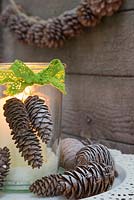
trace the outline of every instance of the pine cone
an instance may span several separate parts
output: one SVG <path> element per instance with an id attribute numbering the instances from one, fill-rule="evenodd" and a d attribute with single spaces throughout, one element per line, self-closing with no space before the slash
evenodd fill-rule
<path id="1" fill-rule="evenodd" d="M 119 9 L 122 4 L 122 1 L 124 0 L 86 0 L 86 1 L 88 4 L 91 10 L 94 15 L 99 17 L 100 18 L 104 16 L 110 16 Z"/>
<path id="2" fill-rule="evenodd" d="M 48 20 L 46 24 L 46 26 L 44 30 L 44 35 L 42 39 L 42 42 L 46 44 L 46 46 L 50 48 L 54 48 L 61 47 L 63 45 L 65 38 L 65 37 L 62 30 L 62 26 L 61 19 L 57 17 L 58 18 L 53 18 Z"/>
<path id="3" fill-rule="evenodd" d="M 19 129 L 20 130 L 24 129 L 25 130 L 29 128 L 30 121 L 29 120 L 28 115 L 25 108 L 24 104 L 18 99 L 16 98 L 12 98 L 8 100 L 7 100 L 3 108 L 4 110 L 4 115 L 6 118 L 6 120 L 9 124 L 10 129 L 13 129 L 16 133 Z"/>
<path id="4" fill-rule="evenodd" d="M 25 130 L 20 130 L 16 132 L 12 131 L 11 135 L 13 135 L 12 139 L 15 140 L 16 148 L 18 148 L 21 153 L 21 156 L 25 158 L 23 159 L 26 161 L 28 161 L 28 165 L 32 166 L 32 168 L 40 168 L 42 166 L 43 162 L 42 156 L 41 153 L 41 147 L 38 139 L 32 130 L 31 129 L 27 130 L 29 129 Z"/>
<path id="5" fill-rule="evenodd" d="M 70 38 L 80 34 L 81 33 L 83 28 L 77 17 L 77 14 L 76 13 L 71 11 L 68 11 L 64 13 L 61 17 L 62 22 L 62 26 L 63 34 L 66 36 L 64 37 Z"/>
<path id="6" fill-rule="evenodd" d="M 85 27 L 93 27 L 97 25 L 100 21 L 98 17 L 93 14 L 87 1 L 83 0 L 85 1 L 82 1 L 80 5 L 78 7 L 76 12 L 77 12 L 78 19 L 81 24 Z"/>
<path id="7" fill-rule="evenodd" d="M 62 140 L 61 143 L 61 157 L 60 155 L 61 159 L 61 163 L 60 161 L 61 166 L 67 170 L 68 169 L 74 169 L 75 165 L 76 167 L 76 162 L 75 158 L 76 154 L 80 149 L 84 147 L 84 146 L 81 141 L 78 140 L 73 138 L 66 138 Z"/>
<path id="8" fill-rule="evenodd" d="M 81 143 L 85 146 L 93 144 L 93 143 L 90 138 L 81 137 L 79 138 L 78 138 Z"/>
<path id="9" fill-rule="evenodd" d="M 30 191 L 40 196 L 44 196 L 44 197 L 56 195 L 63 195 L 68 198 L 71 199 L 78 199 L 86 197 L 91 196 L 107 191 L 112 184 L 114 180 L 114 173 L 111 168 L 108 167 L 104 165 L 100 165 L 96 163 L 91 163 L 93 164 L 82 166 L 76 167 L 76 169 L 75 170 L 67 171 L 62 175 L 51 175 L 47 177 L 45 177 L 40 180 L 38 180 L 30 186 Z"/>
<path id="10" fill-rule="evenodd" d="M 11 21 L 8 25 L 10 30 L 15 32 L 17 39 L 21 41 L 26 43 L 27 41 L 26 42 L 26 37 L 30 27 L 31 27 L 32 23 L 33 22 L 28 21 L 26 17 L 22 15 L 17 15 L 19 16 L 13 16 L 13 20 L 12 18 L 10 19 Z"/>
<path id="11" fill-rule="evenodd" d="M 35 95 L 36 96 L 30 96 L 26 99 L 24 103 L 25 103 L 26 108 L 29 115 L 30 120 L 32 125 L 32 128 L 36 130 L 38 135 L 41 139 L 43 142 L 48 143 L 52 136 L 52 132 L 53 126 L 52 118 L 47 105 L 46 105 L 44 100 L 40 99 L 39 97 Z"/>
<path id="12" fill-rule="evenodd" d="M 42 22 L 42 23 L 40 22 L 36 22 L 38 23 L 33 24 L 29 29 L 26 36 L 26 40 L 28 44 L 35 44 L 39 47 L 43 47 L 46 46 L 46 42 L 44 41 L 43 40 L 44 33 L 43 33 L 46 27 L 46 24 Z"/>
<path id="13" fill-rule="evenodd" d="M 4 149 L 0 148 L 0 188 L 3 187 L 4 182 L 7 175 L 9 171 L 10 165 L 10 153 L 8 148 L 6 147 L 2 148 Z"/>
<path id="14" fill-rule="evenodd" d="M 20 14 L 16 12 L 15 8 L 12 7 L 14 6 L 10 6 L 2 13 L 1 18 L 1 23 L 2 21 L 3 25 L 7 25 L 8 26 L 10 31 L 15 33 L 16 36 L 18 40 L 25 42 L 26 42 L 26 36 L 29 29 L 32 26 L 33 22 L 34 21 L 28 20 L 28 19 L 24 14 Z"/>
<path id="15" fill-rule="evenodd" d="M 6 120 L 9 124 L 9 127 L 13 130 L 11 134 L 13 135 L 13 140 L 15 140 L 16 147 L 19 148 L 19 152 L 22 152 L 22 157 L 23 155 L 25 162 L 26 160 L 28 161 L 28 165 L 31 165 L 33 169 L 34 168 L 38 167 L 39 168 L 41 167 L 43 162 L 41 154 L 41 147 L 38 139 L 36 135 L 30 126 L 30 123 L 27 112 L 26 111 L 25 106 L 19 99 L 15 98 L 10 98 L 12 99 L 7 100 L 3 108 L 4 108 L 4 114 L 6 118 Z"/>
<path id="16" fill-rule="evenodd" d="M 58 183 L 61 178 L 61 175 L 59 174 L 56 174 L 48 176 L 42 178 L 42 179 L 36 181 L 30 186 L 29 190 L 34 193 L 38 195 L 39 196 L 46 196 L 44 197 L 56 196 L 60 195 L 59 191 L 57 189 Z"/>
<path id="17" fill-rule="evenodd" d="M 63 195 L 69 199 L 79 199 L 91 196 L 107 191 L 112 184 L 114 180 L 114 172 L 109 168 L 105 166 L 100 165 L 96 163 L 90 163 L 92 164 L 88 165 L 76 167 L 76 169 L 71 171 L 66 171 L 59 182 L 58 190 L 59 188 L 59 190 L 62 194 Z"/>
<path id="18" fill-rule="evenodd" d="M 113 168 L 114 170 L 115 168 L 114 161 L 107 147 L 103 145 L 99 144 L 94 144 L 92 145 L 88 145 L 82 148 L 76 155 L 76 161 L 77 165 L 82 165 L 87 164 L 92 162 L 96 162 L 100 164 L 104 164 Z"/>

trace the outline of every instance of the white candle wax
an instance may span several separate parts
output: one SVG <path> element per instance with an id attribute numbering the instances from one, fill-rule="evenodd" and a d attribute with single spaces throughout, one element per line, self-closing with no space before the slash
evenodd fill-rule
<path id="1" fill-rule="evenodd" d="M 11 131 L 8 125 L 4 116 L 4 113 L 3 106 L 8 98 L 1 98 L 0 101 L 0 146 L 3 147 L 9 145 L 11 141 Z"/>

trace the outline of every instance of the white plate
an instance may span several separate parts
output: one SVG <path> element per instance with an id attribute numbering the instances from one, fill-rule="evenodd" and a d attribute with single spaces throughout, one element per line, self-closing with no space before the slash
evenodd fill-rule
<path id="1" fill-rule="evenodd" d="M 116 163 L 116 167 L 119 175 L 118 176 L 115 180 L 112 189 L 104 193 L 91 197 L 89 197 L 82 200 L 134 200 L 134 155 L 122 154 L 118 151 L 114 150 L 111 150 L 111 154 L 112 153 Z M 41 198 L 35 197 L 33 194 L 29 193 L 0 193 L 0 200 L 52 200 L 65 200 L 65 198 L 61 197 Z"/>

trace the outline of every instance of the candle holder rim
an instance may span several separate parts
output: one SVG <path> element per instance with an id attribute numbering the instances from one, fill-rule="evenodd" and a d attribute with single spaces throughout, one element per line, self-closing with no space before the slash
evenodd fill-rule
<path id="1" fill-rule="evenodd" d="M 24 63 L 32 68 L 39 70 L 39 69 L 43 69 L 43 68 L 48 66 L 50 63 L 48 62 L 24 62 Z M 8 67 L 6 66 L 10 66 L 14 63 L 12 62 L 0 62 L 0 70 L 2 65 L 3 68 L 1 69 L 5 70 L 3 69 Z M 66 65 L 64 62 L 63 64 L 66 69 Z"/>

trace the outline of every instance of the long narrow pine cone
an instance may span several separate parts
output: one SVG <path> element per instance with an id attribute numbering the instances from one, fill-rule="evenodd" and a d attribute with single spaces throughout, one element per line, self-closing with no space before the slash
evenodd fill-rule
<path id="1" fill-rule="evenodd" d="M 112 186 L 114 179 L 114 174 L 113 170 L 105 165 L 101 165 L 97 163 L 93 163 L 93 162 L 89 165 L 85 165 L 77 167 L 76 168 L 76 169 L 72 171 L 68 171 L 63 174 L 65 175 L 62 175 L 62 179 L 59 183 L 58 189 L 63 193 L 62 194 L 69 199 L 79 199 L 92 196 L 106 191 Z"/>
<path id="2" fill-rule="evenodd" d="M 29 118 L 31 122 L 32 128 L 36 130 L 38 135 L 41 139 L 43 142 L 48 143 L 48 141 L 50 141 L 52 137 L 53 124 L 51 114 L 50 114 L 48 106 L 46 105 L 44 100 L 39 98 L 36 94 L 35 96 L 30 96 L 26 99 L 24 103 L 25 103 L 26 108 L 29 115 Z"/>
<path id="3" fill-rule="evenodd" d="M 55 175 L 54 177 L 51 175 L 47 177 L 41 178 L 43 179 L 35 181 L 30 187 L 30 191 L 33 192 L 39 196 L 43 196 L 45 197 L 49 196 L 53 196 L 53 194 L 59 195 L 63 195 L 69 199 L 78 199 L 95 195 L 106 191 L 110 188 L 113 183 L 114 179 L 114 174 L 113 170 L 105 165 L 101 165 L 93 162 L 89 165 L 85 165 L 76 167 L 74 170 L 69 171 L 65 171 L 63 175 L 61 175 L 57 178 L 55 183 Z"/>
<path id="4" fill-rule="evenodd" d="M 9 124 L 10 129 L 13 129 L 16 133 L 19 130 L 24 130 L 22 129 L 26 130 L 29 129 L 29 125 L 30 123 L 27 112 L 26 111 L 24 104 L 18 99 L 16 98 L 12 98 L 7 100 L 3 107 L 4 111 L 4 115 L 6 118 L 6 120 Z"/>
<path id="5" fill-rule="evenodd" d="M 93 162 L 96 162 L 100 164 L 104 164 L 108 166 L 112 167 L 113 171 L 115 168 L 115 166 L 114 161 L 107 147 L 103 145 L 99 144 L 95 144 L 91 145 L 88 145 L 84 147 L 78 152 L 77 151 L 76 158 L 76 164 L 78 165 L 82 165 Z"/>
<path id="6" fill-rule="evenodd" d="M 4 149 L 0 148 L 0 189 L 3 187 L 6 177 L 8 174 L 10 166 L 10 153 L 8 148 L 6 147 L 2 148 Z"/>
<path id="7" fill-rule="evenodd" d="M 100 18 L 104 16 L 110 16 L 119 9 L 122 4 L 123 0 L 85 0 L 88 4 L 91 10 L 94 15 L 99 17 Z"/>
<path id="8" fill-rule="evenodd" d="M 12 129 L 12 133 L 13 137 L 12 139 L 15 140 L 16 147 L 17 147 L 22 154 L 21 154 L 24 158 L 25 161 L 28 161 L 28 165 L 31 165 L 33 169 L 34 168 L 39 168 L 41 167 L 43 162 L 41 152 L 41 147 L 38 139 L 34 131 L 31 129 L 30 124 L 30 123 L 27 112 L 26 111 L 25 106 L 19 99 L 15 98 L 10 98 L 12 99 L 7 100 L 3 108 L 4 110 L 4 114 L 6 118 L 6 120 L 9 124 L 10 129 Z"/>
<path id="9" fill-rule="evenodd" d="M 22 129 L 24 130 L 19 130 L 16 132 L 12 131 L 11 134 L 12 135 L 13 135 L 12 139 L 15 140 L 16 148 L 18 148 L 20 153 L 21 153 L 21 156 L 25 158 L 23 159 L 29 163 L 27 164 L 33 167 L 31 168 L 39 168 L 41 167 L 43 162 L 41 153 L 41 149 L 38 138 L 37 138 L 35 133 L 30 129 Z"/>
<path id="10" fill-rule="evenodd" d="M 58 189 L 58 186 L 59 180 L 63 177 L 59 174 L 55 174 L 48 176 L 41 178 L 43 179 L 37 180 L 30 186 L 29 190 L 39 196 L 49 197 L 56 196 L 60 195 L 60 193 Z"/>

